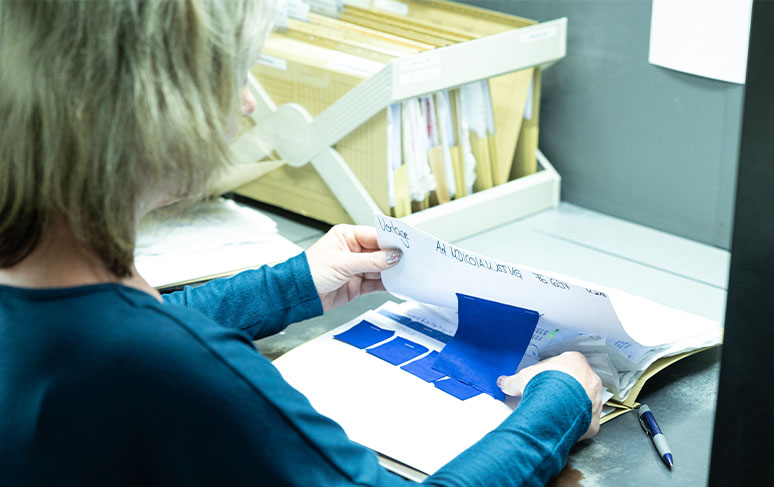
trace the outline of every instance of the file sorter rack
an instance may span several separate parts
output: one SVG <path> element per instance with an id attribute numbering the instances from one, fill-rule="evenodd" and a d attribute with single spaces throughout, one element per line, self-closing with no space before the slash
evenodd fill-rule
<path id="1" fill-rule="evenodd" d="M 257 101 L 257 106 L 252 115 L 255 125 L 235 142 L 234 149 L 240 162 L 256 162 L 274 151 L 290 166 L 301 167 L 310 162 L 355 223 L 369 225 L 373 223 L 373 213 L 381 210 L 333 145 L 372 117 L 392 104 L 424 95 L 528 68 L 549 66 L 566 55 L 566 17 L 439 48 L 389 62 L 384 68 L 349 91 L 314 118 L 300 105 L 293 103 L 277 106 L 255 78 L 250 74 L 249 85 Z M 448 240 L 454 240 L 559 204 L 560 177 L 545 157 L 538 151 L 537 158 L 540 168 L 539 172 L 404 217 L 405 221 Z"/>

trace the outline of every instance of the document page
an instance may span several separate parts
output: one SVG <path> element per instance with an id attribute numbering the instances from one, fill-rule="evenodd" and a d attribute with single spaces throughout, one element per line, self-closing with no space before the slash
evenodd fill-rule
<path id="1" fill-rule="evenodd" d="M 540 314 L 539 327 L 550 331 L 557 330 L 601 336 L 615 344 L 630 359 L 636 362 L 647 349 L 674 343 L 720 327 L 717 322 L 679 310 L 621 291 L 560 274 L 523 265 L 501 262 L 455 246 L 394 218 L 374 214 L 380 248 L 399 248 L 405 255 L 395 267 L 381 274 L 387 291 L 404 298 L 453 310 L 457 310 L 457 293 L 473 296 L 535 311 Z"/>
<path id="2" fill-rule="evenodd" d="M 559 278 L 550 273 L 497 261 L 457 247 L 390 217 L 377 215 L 376 224 L 380 248 L 399 248 L 404 254 L 399 264 L 382 274 L 382 279 L 387 290 L 393 294 L 424 303 L 457 309 L 457 292 L 540 312 L 540 325 L 545 328 L 560 328 L 583 332 L 593 331 L 606 337 L 624 340 L 631 340 L 618 320 L 609 298 L 604 292 L 581 285 L 566 278 Z"/>

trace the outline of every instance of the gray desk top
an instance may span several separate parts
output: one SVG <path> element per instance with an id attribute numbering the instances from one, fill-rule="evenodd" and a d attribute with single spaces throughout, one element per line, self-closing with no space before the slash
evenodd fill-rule
<path id="1" fill-rule="evenodd" d="M 502 260 L 552 270 L 634 293 L 662 303 L 723 322 L 729 261 L 728 252 L 563 203 L 556 210 L 549 210 L 457 242 L 459 246 Z M 596 437 L 573 447 L 566 469 L 549 484 L 555 486 L 699 486 L 707 483 L 719 368 L 720 349 L 712 349 L 687 358 L 669 367 L 647 382 L 637 400 L 648 404 L 653 411 L 673 450 L 675 466 L 671 471 L 661 462 L 649 438 L 644 434 L 634 413 L 624 415 L 604 424 Z M 392 298 L 386 292 L 363 297 L 324 316 L 292 325 L 283 333 L 257 342 L 258 349 L 270 358 L 275 358 L 294 347 Z M 306 248 L 323 233 L 320 228 L 311 230 L 278 217 L 280 233 Z"/>

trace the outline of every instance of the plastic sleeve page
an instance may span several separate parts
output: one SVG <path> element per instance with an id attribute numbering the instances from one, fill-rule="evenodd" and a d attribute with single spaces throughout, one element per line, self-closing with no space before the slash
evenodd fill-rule
<path id="1" fill-rule="evenodd" d="M 626 368 L 614 363 L 619 361 L 614 355 L 605 352 L 613 345 L 607 343 L 600 337 L 592 337 L 574 332 L 563 331 L 558 329 L 550 330 L 538 326 L 533 333 L 527 350 L 517 370 L 533 365 L 541 360 L 564 351 L 562 344 L 569 345 L 569 349 L 578 350 L 588 356 L 593 369 L 603 378 L 603 403 L 613 398 L 621 399 L 627 394 L 633 384 L 630 380 L 631 372 L 618 372 Z M 455 310 L 409 301 L 405 301 L 401 303 L 387 302 L 376 311 L 404 324 L 404 320 L 409 320 L 414 324 L 418 323 L 431 329 L 441 331 L 450 337 L 455 335 L 457 316 Z M 583 341 L 588 341 L 590 346 L 584 347 Z M 629 386 L 624 390 L 624 384 Z"/>
<path id="2" fill-rule="evenodd" d="M 399 264 L 382 274 L 383 283 L 389 292 L 425 303 L 457 309 L 457 293 L 465 294 L 537 311 L 540 315 L 540 326 L 552 329 L 560 328 L 585 333 L 593 333 L 617 340 L 632 340 L 619 321 L 608 296 L 592 289 L 577 285 L 574 281 L 558 279 L 548 272 L 529 272 L 523 267 L 496 261 L 462 249 L 438 239 L 399 220 L 376 214 L 375 218 L 379 243 L 382 248 L 400 248 L 404 255 Z"/>
<path id="3" fill-rule="evenodd" d="M 623 390 L 621 384 L 628 384 L 629 372 L 641 370 L 636 364 L 626 359 L 614 345 L 599 336 L 594 336 L 556 329 L 551 330 L 537 326 L 532 333 L 516 371 L 535 364 L 540 361 L 568 350 L 579 351 L 586 356 L 595 372 L 601 377 L 606 390 L 612 391 L 611 396 L 621 400 Z M 444 329 L 450 335 L 456 336 L 456 325 L 452 325 L 448 322 L 456 319 L 456 313 L 451 316 L 442 309 L 408 301 L 396 306 L 393 302 L 389 308 L 390 312 L 422 324 L 434 329 Z M 378 310 L 383 314 L 389 310 L 384 306 Z M 515 370 L 509 370 L 500 375 L 511 375 Z M 515 348 L 512 344 L 508 348 Z"/>

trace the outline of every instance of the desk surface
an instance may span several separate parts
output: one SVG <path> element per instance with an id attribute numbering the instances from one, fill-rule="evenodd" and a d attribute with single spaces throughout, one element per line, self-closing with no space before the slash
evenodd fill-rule
<path id="1" fill-rule="evenodd" d="M 559 207 L 456 242 L 461 247 L 508 262 L 519 263 L 559 272 L 640 295 L 661 303 L 723 322 L 730 255 L 725 251 L 563 203 Z M 706 485 L 707 481 L 721 349 L 717 348 L 690 357 L 669 367 L 647 382 L 638 398 L 652 409 L 672 448 L 676 466 L 671 472 L 660 460 L 650 440 L 641 429 L 635 413 L 626 414 L 605 424 L 594 439 L 580 443 L 573 448 L 566 468 L 549 486 L 627 486 Z M 385 293 L 366 296 L 317 318 L 292 325 L 284 333 L 256 342 L 260 351 L 272 359 L 304 342 L 394 298 Z M 276 219 L 281 234 L 307 249 L 323 232 L 320 227 L 313 228 L 279 216 L 269 215 Z"/>

